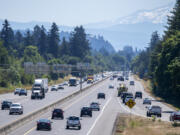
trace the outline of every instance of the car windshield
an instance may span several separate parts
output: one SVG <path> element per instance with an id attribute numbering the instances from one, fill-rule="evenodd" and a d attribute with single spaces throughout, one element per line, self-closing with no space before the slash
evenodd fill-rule
<path id="1" fill-rule="evenodd" d="M 11 103 L 7 101 L 4 101 L 1 103 L 6 104 Z"/>
<path id="2" fill-rule="evenodd" d="M 21 105 L 17 104 L 13 104 L 10 106 L 15 107 L 19 107 Z"/>
<path id="3" fill-rule="evenodd" d="M 79 118 L 77 117 L 69 117 L 69 120 L 79 120 Z"/>
<path id="4" fill-rule="evenodd" d="M 91 103 L 91 105 L 98 105 L 98 103 Z"/>
<path id="5" fill-rule="evenodd" d="M 62 110 L 60 109 L 55 109 L 54 112 L 62 112 Z"/>

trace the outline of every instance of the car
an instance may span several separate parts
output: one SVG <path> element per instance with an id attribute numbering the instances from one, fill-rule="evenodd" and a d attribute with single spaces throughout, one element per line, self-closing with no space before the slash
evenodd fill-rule
<path id="1" fill-rule="evenodd" d="M 14 114 L 14 113 L 17 114 L 23 114 L 23 106 L 19 103 L 12 103 L 9 110 L 9 115 Z"/>
<path id="2" fill-rule="evenodd" d="M 180 121 L 180 111 L 175 111 L 177 112 L 172 112 L 170 115 L 170 121 Z"/>
<path id="3" fill-rule="evenodd" d="M 129 96 L 133 97 L 133 94 L 129 92 L 123 92 L 121 96 L 123 103 L 125 103 L 125 100 L 127 96 Z"/>
<path id="4" fill-rule="evenodd" d="M 133 96 L 126 96 L 125 101 L 126 106 L 127 104 L 127 103 L 131 98 L 134 102 L 134 100 Z"/>
<path id="5" fill-rule="evenodd" d="M 81 109 L 80 116 L 80 117 L 87 116 L 93 117 L 92 116 L 92 111 L 90 107 L 84 107 Z"/>
<path id="6" fill-rule="evenodd" d="M 124 81 L 124 77 L 121 76 L 116 79 L 119 81 Z"/>
<path id="7" fill-rule="evenodd" d="M 37 126 L 36 130 L 49 130 L 49 132 L 52 128 L 51 127 L 52 122 L 48 119 L 41 119 L 37 121 Z"/>
<path id="8" fill-rule="evenodd" d="M 124 78 L 127 80 L 129 80 L 129 78 L 127 77 Z"/>
<path id="9" fill-rule="evenodd" d="M 59 84 L 61 85 L 58 85 L 58 89 L 64 89 L 63 85 Z"/>
<path id="10" fill-rule="evenodd" d="M 100 111 L 100 104 L 96 102 L 92 102 L 90 105 L 91 110 L 94 111 Z"/>
<path id="11" fill-rule="evenodd" d="M 101 99 L 101 98 L 105 99 L 105 94 L 103 93 L 98 93 L 97 95 L 97 99 Z"/>
<path id="12" fill-rule="evenodd" d="M 71 116 L 67 118 L 67 122 L 66 129 L 69 129 L 70 127 L 77 128 L 80 130 L 81 128 L 81 124 L 80 120 L 82 120 L 78 117 L 74 116 Z"/>
<path id="13" fill-rule="evenodd" d="M 11 101 L 3 101 L 1 104 L 1 110 L 8 109 L 10 109 L 10 107 L 12 103 Z"/>
<path id="14" fill-rule="evenodd" d="M 109 89 L 114 89 L 114 87 L 111 83 L 109 86 Z"/>
<path id="15" fill-rule="evenodd" d="M 51 91 L 57 91 L 58 89 L 56 85 L 55 85 L 51 87 Z"/>
<path id="16" fill-rule="evenodd" d="M 23 95 L 27 96 L 27 90 L 25 89 L 21 89 L 19 93 L 19 96 Z"/>
<path id="17" fill-rule="evenodd" d="M 130 81 L 130 85 L 134 85 L 135 84 L 134 81 Z"/>
<path id="18" fill-rule="evenodd" d="M 148 107 L 147 113 L 147 117 L 151 117 L 152 115 L 156 115 L 157 117 L 161 117 L 161 115 L 162 111 L 160 106 L 152 106 Z"/>
<path id="19" fill-rule="evenodd" d="M 51 116 L 52 119 L 57 118 L 65 119 L 64 118 L 64 111 L 62 109 L 56 108 L 52 111 L 52 118 Z"/>
<path id="20" fill-rule="evenodd" d="M 148 98 L 144 98 L 143 103 L 143 104 L 147 104 L 151 105 L 151 100 Z"/>
<path id="21" fill-rule="evenodd" d="M 142 92 L 140 91 L 136 91 L 135 96 L 135 100 L 137 98 L 141 98 L 142 100 Z"/>
<path id="22" fill-rule="evenodd" d="M 68 82 L 66 80 L 63 84 L 63 86 L 68 86 Z"/>
<path id="23" fill-rule="evenodd" d="M 19 93 L 21 89 L 22 88 L 16 88 L 14 91 L 14 95 L 19 94 Z"/>

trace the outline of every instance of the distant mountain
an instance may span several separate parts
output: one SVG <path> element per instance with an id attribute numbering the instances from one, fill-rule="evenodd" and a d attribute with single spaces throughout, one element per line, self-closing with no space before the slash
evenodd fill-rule
<path id="1" fill-rule="evenodd" d="M 152 32 L 157 31 L 158 31 L 160 35 L 162 35 L 165 29 L 165 28 L 167 21 L 167 16 L 171 16 L 170 12 L 174 6 L 174 3 L 171 3 L 165 6 L 150 10 L 141 10 L 134 13 L 128 16 L 122 17 L 117 19 L 113 21 L 108 21 L 90 24 L 85 25 L 85 27 L 89 33 L 94 34 L 98 34 L 103 35 L 106 39 L 112 43 L 117 50 L 122 49 L 124 45 L 128 44 L 133 46 L 134 47 L 142 48 L 147 47 L 151 37 Z"/>
<path id="2" fill-rule="evenodd" d="M 91 34 L 92 35 L 100 35 L 104 37 L 104 38 L 109 41 L 107 42 L 113 44 L 113 47 L 117 50 L 121 49 L 126 45 L 130 45 L 141 49 L 148 46 L 148 44 L 150 41 L 151 36 L 152 32 L 157 31 L 158 31 L 160 35 L 162 35 L 165 29 L 165 28 L 167 21 L 167 16 L 171 15 L 170 12 L 174 6 L 174 3 L 167 4 L 169 5 L 150 10 L 141 10 L 134 13 L 128 16 L 122 17 L 117 19 L 113 21 L 107 21 L 89 24 L 83 25 L 85 28 L 87 33 Z M 40 25 L 44 25 L 46 29 L 50 29 L 51 23 L 47 22 L 36 22 L 36 21 L 24 23 L 14 22 L 9 21 L 13 29 L 28 29 L 26 28 L 32 29 L 36 24 Z M 65 26 L 59 26 L 60 31 L 67 31 L 69 32 L 73 30 L 73 27 Z M 2 25 L 3 20 L 0 20 L 0 27 L 1 29 Z M 97 50 L 100 47 L 96 45 L 95 46 Z"/>

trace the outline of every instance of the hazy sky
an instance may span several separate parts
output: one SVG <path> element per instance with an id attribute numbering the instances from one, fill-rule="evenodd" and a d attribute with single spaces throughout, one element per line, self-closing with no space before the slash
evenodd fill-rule
<path id="1" fill-rule="evenodd" d="M 141 9 L 151 9 L 163 6 L 175 1 L 176 0 L 0 0 L 0 19 L 4 19 L 6 18 L 11 21 L 25 22 L 30 21 L 38 21 L 55 22 L 60 25 L 67 25 L 71 26 L 90 23 L 103 21 L 106 20 L 112 20 L 120 17 L 125 16 L 134 12 Z"/>

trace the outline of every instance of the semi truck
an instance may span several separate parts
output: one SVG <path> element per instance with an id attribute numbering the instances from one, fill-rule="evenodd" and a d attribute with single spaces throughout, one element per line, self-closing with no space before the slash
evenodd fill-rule
<path id="1" fill-rule="evenodd" d="M 43 78 L 41 79 L 35 79 L 34 83 L 32 87 L 32 90 L 31 99 L 41 99 L 45 98 L 45 93 L 47 93 L 48 89 L 48 79 L 47 78 Z"/>
<path id="2" fill-rule="evenodd" d="M 69 80 L 69 86 L 77 86 L 77 83 L 78 81 L 76 77 L 71 77 Z"/>

